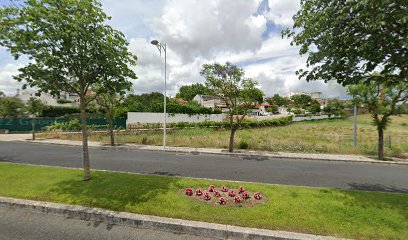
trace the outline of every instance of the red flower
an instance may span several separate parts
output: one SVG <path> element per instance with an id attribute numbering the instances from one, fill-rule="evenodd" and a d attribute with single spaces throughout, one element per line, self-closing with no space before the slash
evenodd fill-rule
<path id="1" fill-rule="evenodd" d="M 203 193 L 201 189 L 197 189 L 195 193 L 198 197 L 199 196 L 203 195 Z"/>
<path id="2" fill-rule="evenodd" d="M 258 192 L 257 191 L 254 195 L 254 197 L 256 200 L 260 200 L 262 197 L 262 195 Z"/>
<path id="3" fill-rule="evenodd" d="M 214 192 L 214 191 L 216 187 L 214 185 L 210 185 L 208 189 L 209 192 Z"/>
<path id="4" fill-rule="evenodd" d="M 206 201 L 211 200 L 211 197 L 209 193 L 207 192 L 204 193 L 204 198 Z"/>
<path id="5" fill-rule="evenodd" d="M 240 203 L 241 201 L 241 199 L 238 195 L 234 197 L 234 202 L 236 203 Z"/>
<path id="6" fill-rule="evenodd" d="M 223 197 L 222 197 L 218 199 L 218 203 L 221 205 L 227 204 L 226 203 L 227 201 L 228 200 Z"/>
<path id="7" fill-rule="evenodd" d="M 232 189 L 230 191 L 229 189 L 228 196 L 232 197 L 236 196 L 235 190 L 234 192 Z"/>
<path id="8" fill-rule="evenodd" d="M 228 187 L 224 186 L 222 186 L 221 189 L 222 192 L 228 192 Z"/>
<path id="9" fill-rule="evenodd" d="M 186 188 L 185 190 L 185 194 L 188 196 L 192 196 L 193 194 L 193 189 L 191 188 Z"/>
<path id="10" fill-rule="evenodd" d="M 241 193 L 245 192 L 245 189 L 241 186 L 240 185 L 239 190 L 240 195 Z"/>
<path id="11" fill-rule="evenodd" d="M 220 197 L 220 193 L 216 190 L 215 189 L 213 193 L 215 197 Z"/>
<path id="12" fill-rule="evenodd" d="M 249 199 L 250 197 L 250 195 L 246 192 L 244 191 L 242 194 L 243 199 Z"/>

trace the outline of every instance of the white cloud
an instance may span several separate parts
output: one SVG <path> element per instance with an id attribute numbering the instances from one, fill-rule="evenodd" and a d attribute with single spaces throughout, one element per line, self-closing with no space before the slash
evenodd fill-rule
<path id="1" fill-rule="evenodd" d="M 300 0 L 268 0 L 268 7 L 270 8 L 268 12 L 264 13 L 267 19 L 272 21 L 277 25 L 283 25 L 285 26 L 290 25 L 293 23 L 292 16 L 299 10 L 300 6 Z"/>
<path id="2" fill-rule="evenodd" d="M 13 63 L 8 63 L 10 64 L 6 64 L 1 67 L 0 68 L 0 91 L 4 92 L 6 95 L 11 96 L 16 94 L 17 88 L 20 88 L 22 84 L 17 82 L 18 81 L 14 80 L 12 76 L 18 74 L 18 69 L 24 65 Z"/>

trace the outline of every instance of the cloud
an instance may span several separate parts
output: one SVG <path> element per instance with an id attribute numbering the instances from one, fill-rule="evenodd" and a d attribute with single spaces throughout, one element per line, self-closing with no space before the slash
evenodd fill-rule
<path id="1" fill-rule="evenodd" d="M 8 63 L 10 64 L 6 64 L 1 67 L 0 68 L 0 91 L 4 92 L 6 95 L 11 96 L 16 94 L 17 88 L 21 88 L 22 84 L 17 82 L 18 81 L 14 80 L 12 76 L 18 74 L 18 69 L 23 66 L 23 65 L 15 63 Z"/>
<path id="2" fill-rule="evenodd" d="M 300 9 L 300 0 L 268 0 L 268 10 L 264 12 L 266 19 L 272 21 L 275 25 L 279 25 L 286 26 L 293 24 L 292 16 Z"/>

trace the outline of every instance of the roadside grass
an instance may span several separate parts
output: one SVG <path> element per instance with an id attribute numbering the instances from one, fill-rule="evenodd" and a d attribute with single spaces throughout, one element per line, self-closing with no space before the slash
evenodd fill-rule
<path id="1" fill-rule="evenodd" d="M 93 171 L 93 177 L 91 181 L 85 182 L 81 180 L 82 170 L 20 165 L 9 163 L 0 163 L 0 196 L 72 204 L 135 213 L 243 226 L 276 230 L 281 230 L 359 239 L 408 239 L 408 194 L 399 194 L 372 192 L 363 192 L 324 188 L 310 188 L 275 185 L 221 181 L 213 181 L 197 179 L 105 172 L 101 171 Z M 206 187 L 211 184 L 218 186 L 225 185 L 236 188 L 242 184 L 248 191 L 260 191 L 269 201 L 264 204 L 249 208 L 228 207 L 214 206 L 190 199 L 182 193 L 182 189 L 189 187 Z"/>
<path id="2" fill-rule="evenodd" d="M 293 123 L 287 126 L 239 130 L 236 134 L 235 147 L 238 148 L 242 142 L 248 143 L 248 149 L 287 152 L 323 153 L 342 154 L 353 154 L 376 155 L 377 149 L 377 134 L 376 129 L 371 123 L 371 117 L 368 115 L 358 115 L 358 148 L 353 148 L 353 118 Z M 217 130 L 213 129 L 181 129 L 168 132 L 167 143 L 170 146 L 185 146 L 203 148 L 227 148 L 229 139 L 229 130 L 221 129 Z M 399 157 L 407 156 L 408 150 L 408 115 L 393 116 L 392 122 L 385 132 L 385 155 Z M 126 132 L 117 134 L 117 140 L 118 144 L 127 143 L 158 145 L 162 145 L 162 131 L 155 131 Z M 48 138 L 57 138 L 75 140 L 81 140 L 81 134 L 53 132 L 41 133 L 39 137 Z M 109 136 L 104 133 L 92 133 L 90 137 L 91 141 L 109 142 Z M 388 136 L 391 136 L 391 149 L 388 144 Z"/>

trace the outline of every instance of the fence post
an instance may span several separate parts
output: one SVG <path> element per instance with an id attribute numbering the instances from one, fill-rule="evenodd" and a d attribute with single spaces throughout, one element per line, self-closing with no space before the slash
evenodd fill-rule
<path id="1" fill-rule="evenodd" d="M 392 149 L 392 143 L 391 139 L 392 141 L 391 136 L 392 135 L 388 136 L 388 145 L 389 149 Z"/>

